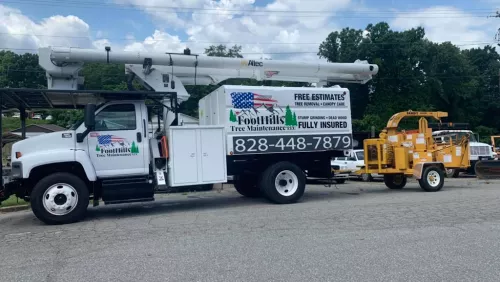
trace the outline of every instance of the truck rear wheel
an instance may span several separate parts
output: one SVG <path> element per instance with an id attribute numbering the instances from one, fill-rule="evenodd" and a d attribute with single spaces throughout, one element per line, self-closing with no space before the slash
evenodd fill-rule
<path id="1" fill-rule="evenodd" d="M 436 192 L 442 189 L 442 188 L 444 184 L 444 171 L 438 167 L 434 166 L 428 166 L 424 168 L 421 178 L 419 181 L 420 186 L 424 191 L 431 192 Z"/>
<path id="2" fill-rule="evenodd" d="M 274 164 L 269 167 L 262 173 L 260 183 L 260 188 L 264 195 L 271 201 L 278 204 L 287 204 L 296 202 L 302 197 L 305 190 L 306 177 L 302 169 L 293 163 L 284 161 L 285 162 L 279 162 Z"/>
<path id="3" fill-rule="evenodd" d="M 258 181 L 257 180 L 258 176 L 256 175 L 243 174 L 241 175 L 237 175 L 234 179 L 233 184 L 235 188 L 235 190 L 245 197 L 256 198 L 261 196 L 261 192 L 257 186 Z"/>
<path id="4" fill-rule="evenodd" d="M 407 177 L 403 174 L 385 174 L 384 177 L 384 182 L 386 186 L 390 189 L 400 189 L 404 188 L 407 182 Z"/>
<path id="5" fill-rule="evenodd" d="M 46 224 L 63 224 L 76 222 L 84 218 L 89 204 L 89 192 L 85 183 L 78 177 L 69 173 L 61 172 L 48 175 L 40 180 L 35 186 L 31 194 L 31 204 L 32 210 L 36 217 Z"/>

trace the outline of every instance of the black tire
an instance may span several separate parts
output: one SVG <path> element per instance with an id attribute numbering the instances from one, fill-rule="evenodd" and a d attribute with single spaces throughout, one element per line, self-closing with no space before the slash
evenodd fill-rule
<path id="1" fill-rule="evenodd" d="M 268 167 L 262 174 L 260 180 L 260 189 L 265 197 L 276 204 L 288 204 L 296 202 L 303 196 L 305 190 L 306 180 L 305 174 L 301 168 L 291 162 L 283 161 L 274 164 Z M 284 178 L 279 181 L 280 185 L 275 185 L 275 180 L 279 175 Z M 290 186 L 291 191 L 286 189 L 285 183 Z"/>
<path id="2" fill-rule="evenodd" d="M 447 169 L 445 174 L 447 178 L 457 178 L 459 175 L 460 171 L 457 169 Z"/>
<path id="3" fill-rule="evenodd" d="M 407 182 L 407 177 L 403 174 L 385 174 L 384 177 L 384 182 L 386 186 L 390 189 L 400 189 L 404 188 Z"/>
<path id="4" fill-rule="evenodd" d="M 34 187 L 31 194 L 31 204 L 32 210 L 36 217 L 46 224 L 62 224 L 73 223 L 81 220 L 85 217 L 89 202 L 89 191 L 84 181 L 73 174 L 62 172 L 51 174 L 41 179 Z M 75 197 L 74 192 L 70 192 L 69 197 L 63 196 L 61 192 L 53 199 L 58 202 L 57 197 L 60 196 L 59 201 L 65 201 L 68 203 L 70 197 L 75 200 L 75 206 L 70 213 L 60 215 L 56 215 L 49 212 L 44 206 L 44 199 L 43 199 L 45 192 L 55 184 L 65 184 L 71 186 L 76 193 Z M 62 185 L 55 188 L 65 191 L 61 189 Z"/>
<path id="5" fill-rule="evenodd" d="M 346 179 L 337 179 L 334 181 L 338 184 L 344 184 L 346 181 Z"/>
<path id="6" fill-rule="evenodd" d="M 374 180 L 373 179 L 372 175 L 367 173 L 363 173 L 361 176 L 361 179 L 366 182 L 370 182 Z"/>
<path id="7" fill-rule="evenodd" d="M 261 192 L 257 186 L 258 180 L 258 176 L 256 175 L 242 174 L 244 175 L 238 175 L 234 177 L 233 184 L 237 192 L 246 197 L 253 198 L 257 198 L 261 196 Z"/>
<path id="8" fill-rule="evenodd" d="M 444 184 L 444 172 L 441 168 L 434 166 L 428 166 L 424 168 L 421 178 L 419 181 L 420 186 L 424 191 L 429 192 L 436 192 L 442 189 L 442 188 Z"/>

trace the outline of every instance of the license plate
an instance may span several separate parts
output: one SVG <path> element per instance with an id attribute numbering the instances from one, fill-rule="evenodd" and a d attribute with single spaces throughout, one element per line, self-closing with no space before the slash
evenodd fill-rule
<path id="1" fill-rule="evenodd" d="M 156 172 L 157 184 L 160 185 L 165 185 L 166 183 L 163 171 L 159 170 L 157 171 Z"/>

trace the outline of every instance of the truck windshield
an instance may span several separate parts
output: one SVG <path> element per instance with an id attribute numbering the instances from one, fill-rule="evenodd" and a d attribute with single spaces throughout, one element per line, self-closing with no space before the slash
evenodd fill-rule
<path id="1" fill-rule="evenodd" d="M 69 130 L 75 130 L 83 123 L 84 119 L 82 118 L 78 120 L 69 127 Z"/>
<path id="2" fill-rule="evenodd" d="M 357 159 L 360 160 L 364 160 L 364 152 L 362 151 L 357 151 L 356 154 Z"/>
<path id="3" fill-rule="evenodd" d="M 433 137 L 446 136 L 454 136 L 451 138 L 458 140 L 459 140 L 467 134 L 470 134 L 470 139 L 469 137 L 470 142 L 478 142 L 477 138 L 477 134 L 476 134 L 472 132 L 444 132 L 436 135 Z"/>

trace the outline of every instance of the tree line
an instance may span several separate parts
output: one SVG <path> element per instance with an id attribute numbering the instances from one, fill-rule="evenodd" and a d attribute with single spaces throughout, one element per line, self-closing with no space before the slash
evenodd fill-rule
<path id="1" fill-rule="evenodd" d="M 392 114 L 410 109 L 417 111 L 445 111 L 449 113 L 448 122 L 466 122 L 484 138 L 490 135 L 498 133 L 500 129 L 500 118 L 495 118 L 500 112 L 500 94 L 499 83 L 500 59 L 493 45 L 464 49 L 449 42 L 437 43 L 425 39 L 425 31 L 422 27 L 399 31 L 392 30 L 386 22 L 368 25 L 365 29 L 346 28 L 330 33 L 320 45 L 316 55 L 331 62 L 353 62 L 358 59 L 379 65 L 379 73 L 365 85 L 351 84 L 340 85 L 350 89 L 354 131 L 369 131 L 372 125 L 378 130 L 382 129 Z M 0 87 L 15 87 L 46 88 L 45 72 L 38 65 L 38 58 L 36 54 L 18 54 L 8 51 L 0 51 Z M 86 64 L 82 70 L 85 80 L 85 89 L 127 90 L 124 74 L 124 66 L 112 64 Z M 181 105 L 181 111 L 186 114 L 197 116 L 198 99 L 216 89 L 219 85 L 209 86 L 186 86 L 192 97 Z M 242 58 L 241 46 L 212 45 L 204 50 L 207 56 L 237 57 Z M 229 79 L 222 84 L 285 86 L 303 86 L 307 84 L 299 83 L 268 81 L 262 82 L 246 79 Z M 82 114 L 58 110 L 48 112 L 54 117 L 52 122 L 66 127 Z M 417 124 L 413 122 L 411 127 L 415 128 Z"/>

